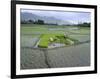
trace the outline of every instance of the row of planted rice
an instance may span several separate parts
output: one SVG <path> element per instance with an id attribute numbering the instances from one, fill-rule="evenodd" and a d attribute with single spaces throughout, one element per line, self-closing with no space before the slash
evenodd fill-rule
<path id="1" fill-rule="evenodd" d="M 44 68 L 48 68 L 48 66 L 45 62 L 45 58 L 44 51 L 35 49 L 27 48 L 23 47 L 25 48 L 21 48 L 21 69 L 33 69 Z"/>
<path id="2" fill-rule="evenodd" d="M 48 40 L 46 41 L 43 40 L 40 44 L 40 46 L 42 42 L 42 45 L 48 46 L 48 44 L 50 41 L 50 37 L 55 38 L 55 34 L 59 34 L 58 35 L 66 33 L 72 38 L 73 38 L 81 42 L 84 41 L 89 40 L 90 38 L 89 33 L 90 32 L 86 30 L 86 31 L 81 30 L 81 34 L 80 31 L 80 30 L 73 31 L 69 31 L 63 30 L 65 31 L 60 30 L 54 31 L 56 30 L 50 30 L 48 31 L 46 27 L 41 28 L 39 27 L 29 27 L 25 26 L 27 27 L 22 27 L 21 38 L 21 69 L 30 69 L 47 68 L 64 67 L 68 67 L 85 66 L 89 66 L 90 64 L 90 43 L 86 43 L 78 45 L 65 47 L 50 49 L 35 49 L 34 47 L 39 40 L 42 34 L 45 34 L 43 38 L 42 39 Z M 55 41 L 57 42 L 60 40 Z M 78 33 L 75 33 L 76 32 Z"/>
<path id="3" fill-rule="evenodd" d="M 48 50 L 47 54 L 48 58 L 47 56 L 48 59 L 47 59 L 49 63 L 50 67 L 54 68 L 67 67 L 76 67 L 81 66 L 79 67 L 84 66 L 89 66 L 90 64 L 90 43 L 84 43 L 86 44 L 82 44 L 74 46 L 60 48 L 52 49 L 53 50 Z"/>
<path id="4" fill-rule="evenodd" d="M 74 46 L 68 47 L 58 48 L 46 50 L 41 49 L 40 51 L 40 49 L 22 48 L 21 51 L 22 52 L 21 55 L 21 69 L 30 69 L 45 68 L 53 68 L 68 67 L 76 67 L 81 66 L 79 67 L 84 66 L 89 66 L 90 64 L 90 52 L 89 48 L 90 50 L 90 44 L 88 43 L 84 43 L 86 44 L 82 44 Z"/>

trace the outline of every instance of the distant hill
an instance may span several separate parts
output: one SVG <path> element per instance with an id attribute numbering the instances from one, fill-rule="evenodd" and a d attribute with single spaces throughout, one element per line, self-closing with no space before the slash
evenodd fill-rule
<path id="1" fill-rule="evenodd" d="M 25 21 L 23 20 L 27 21 L 30 20 L 37 21 L 39 19 L 44 21 L 45 23 L 52 24 L 65 25 L 71 25 L 72 23 L 68 21 L 61 20 L 54 17 L 50 17 L 44 16 L 41 15 L 41 16 L 36 15 L 36 14 L 25 12 L 21 12 L 21 21 Z"/>

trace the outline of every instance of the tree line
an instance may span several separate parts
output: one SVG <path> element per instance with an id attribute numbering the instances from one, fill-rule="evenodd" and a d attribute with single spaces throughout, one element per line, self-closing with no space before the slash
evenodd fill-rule
<path id="1" fill-rule="evenodd" d="M 54 25 L 59 25 L 56 23 L 57 24 L 52 23 L 48 24 L 50 23 L 45 23 L 44 20 L 39 19 L 35 21 L 30 19 L 28 20 L 21 20 L 21 24 L 41 24 Z M 73 26 L 86 27 L 90 27 L 90 23 L 84 22 L 83 23 L 73 24 Z M 72 24 L 67 25 L 69 24 L 66 25 L 68 26 L 72 26 Z M 65 24 L 64 26 L 66 26 Z"/>
<path id="2" fill-rule="evenodd" d="M 80 23 L 76 25 L 79 26 L 82 27 L 80 26 L 85 27 L 90 27 L 90 23 L 84 22 L 85 23 Z"/>
<path id="3" fill-rule="evenodd" d="M 21 20 L 21 24 L 38 24 L 51 25 L 59 25 L 56 23 L 45 23 L 44 20 L 39 19 L 34 21 L 35 20 L 28 19 L 30 20 Z"/>
<path id="4" fill-rule="evenodd" d="M 27 20 L 21 20 L 21 24 L 44 24 L 44 21 L 39 19 L 35 21 L 34 21 L 30 19 L 29 20 L 25 21 Z"/>

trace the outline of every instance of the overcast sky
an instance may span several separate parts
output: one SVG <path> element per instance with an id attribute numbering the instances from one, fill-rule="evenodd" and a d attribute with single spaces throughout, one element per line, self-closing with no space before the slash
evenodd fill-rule
<path id="1" fill-rule="evenodd" d="M 46 11 L 42 10 L 33 10 L 25 9 L 21 9 L 21 12 L 26 12 L 38 15 L 39 16 L 45 16 L 50 17 L 54 17 L 58 19 L 63 19 L 61 20 L 69 21 L 73 23 L 77 23 L 90 22 L 91 18 L 91 13 L 87 12 L 78 12 L 64 11 L 48 11 L 44 10 Z"/>

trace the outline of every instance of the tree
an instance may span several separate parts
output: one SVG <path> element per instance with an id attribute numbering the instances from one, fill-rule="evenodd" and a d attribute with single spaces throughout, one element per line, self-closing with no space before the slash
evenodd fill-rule
<path id="1" fill-rule="evenodd" d="M 77 25 L 79 26 L 82 27 L 80 26 L 85 27 L 90 27 L 90 23 L 84 22 L 85 23 L 81 23 Z"/>
<path id="2" fill-rule="evenodd" d="M 36 24 L 44 24 L 44 21 L 39 19 L 38 20 L 37 22 L 36 20 Z"/>
<path id="3" fill-rule="evenodd" d="M 30 23 L 34 23 L 34 21 L 30 19 L 30 20 L 27 21 Z"/>
<path id="4" fill-rule="evenodd" d="M 21 24 L 27 24 L 27 21 L 23 20 L 21 20 Z"/>

